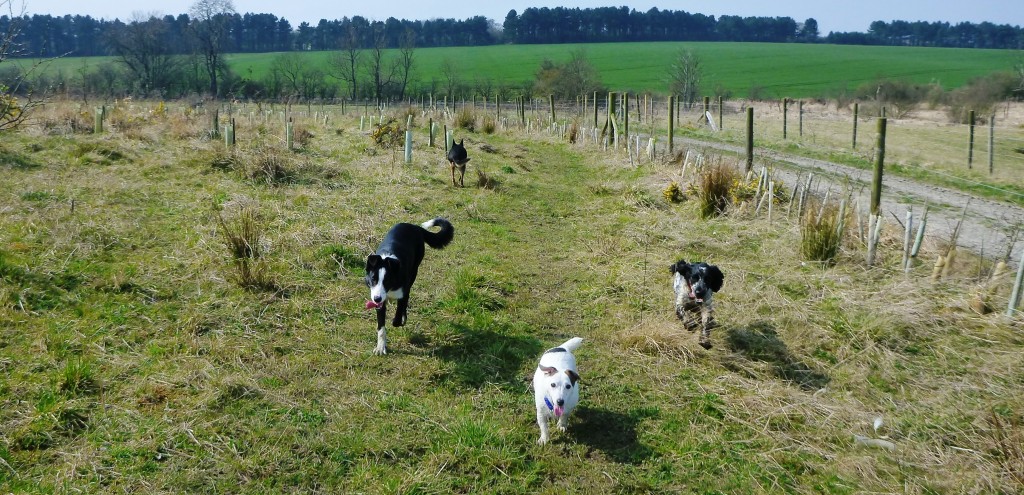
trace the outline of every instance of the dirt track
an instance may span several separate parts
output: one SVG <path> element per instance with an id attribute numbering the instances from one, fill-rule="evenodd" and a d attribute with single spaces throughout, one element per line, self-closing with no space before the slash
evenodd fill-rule
<path id="1" fill-rule="evenodd" d="M 903 223 L 908 206 L 914 206 L 915 224 L 919 221 L 925 202 L 929 205 L 926 237 L 933 242 L 947 242 L 965 204 L 969 204 L 957 245 L 989 257 L 1001 257 L 1006 251 L 1010 225 L 1024 223 L 1024 208 L 1002 202 L 976 197 L 960 191 L 920 183 L 888 174 L 883 180 L 882 207 L 887 225 L 896 224 L 893 214 Z M 849 185 L 861 198 L 861 205 L 869 201 L 872 172 L 834 163 L 784 154 L 760 149 L 756 153 L 783 165 L 775 169 L 775 175 L 788 184 L 794 184 L 802 173 L 804 179 L 811 170 L 820 183 L 816 190 L 824 191 L 831 185 L 833 191 L 840 191 Z M 681 140 L 690 147 L 712 149 L 744 155 L 746 151 L 739 146 L 688 139 Z M 1017 242 L 1011 259 L 1020 261 L 1024 252 L 1024 242 Z"/>

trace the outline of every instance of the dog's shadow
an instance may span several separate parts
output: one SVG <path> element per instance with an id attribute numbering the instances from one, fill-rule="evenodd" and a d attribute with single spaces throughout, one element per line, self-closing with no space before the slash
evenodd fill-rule
<path id="1" fill-rule="evenodd" d="M 813 369 L 793 356 L 770 322 L 762 321 L 752 323 L 746 326 L 736 327 L 726 329 L 726 345 L 733 351 L 751 360 L 763 362 L 771 365 L 773 372 L 777 377 L 795 384 L 805 391 L 815 391 L 825 386 L 831 379 L 828 375 Z"/>
<path id="2" fill-rule="evenodd" d="M 507 329 L 474 329 L 464 324 L 453 322 L 446 337 L 434 342 L 431 354 L 444 360 L 446 364 L 431 379 L 437 383 L 456 383 L 463 386 L 478 388 L 490 383 L 495 383 L 517 389 L 522 386 L 522 368 L 526 362 L 535 360 L 544 348 L 543 343 L 535 337 L 515 335 Z"/>
<path id="3" fill-rule="evenodd" d="M 634 410 L 629 415 L 601 408 L 592 407 L 581 404 L 573 413 L 576 421 L 570 420 L 568 432 L 577 442 L 587 445 L 617 463 L 639 464 L 653 455 L 653 449 L 638 442 L 637 427 L 642 420 L 655 414 L 645 409 Z"/>

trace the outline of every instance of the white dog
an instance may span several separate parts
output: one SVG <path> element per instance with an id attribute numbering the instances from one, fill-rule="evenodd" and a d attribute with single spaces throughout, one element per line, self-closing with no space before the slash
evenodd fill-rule
<path id="1" fill-rule="evenodd" d="M 538 444 L 545 445 L 549 439 L 548 421 L 553 417 L 557 419 L 557 426 L 560 431 L 566 431 L 568 416 L 579 402 L 579 376 L 573 351 L 579 347 L 583 339 L 576 337 L 567 341 L 560 346 L 550 349 L 543 354 L 533 378 L 537 419 L 540 430 Z"/>

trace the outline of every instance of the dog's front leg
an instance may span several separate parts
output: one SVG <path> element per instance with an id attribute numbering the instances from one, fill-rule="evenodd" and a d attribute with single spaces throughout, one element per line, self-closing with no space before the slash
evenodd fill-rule
<path id="1" fill-rule="evenodd" d="M 709 350 L 712 346 L 710 339 L 710 332 L 714 324 L 713 313 L 713 309 L 710 299 L 701 307 L 701 334 L 698 343 L 704 348 Z"/>
<path id="2" fill-rule="evenodd" d="M 408 299 L 408 291 L 406 291 L 406 296 L 400 299 L 398 299 L 396 311 L 393 322 L 393 326 L 398 327 L 403 326 L 406 322 L 407 317 Z"/>
<path id="3" fill-rule="evenodd" d="M 567 426 L 568 414 L 564 414 L 558 418 L 557 423 L 557 428 L 562 432 L 567 432 Z"/>
<path id="4" fill-rule="evenodd" d="M 549 440 L 549 433 L 547 415 L 546 411 L 544 411 L 538 408 L 537 411 L 537 421 L 540 431 L 540 437 L 537 442 L 540 445 L 545 445 Z"/>
<path id="5" fill-rule="evenodd" d="M 386 301 L 376 309 L 377 323 L 377 344 L 373 352 L 376 355 L 382 355 L 387 353 L 386 348 L 386 328 L 385 324 L 386 320 Z"/>

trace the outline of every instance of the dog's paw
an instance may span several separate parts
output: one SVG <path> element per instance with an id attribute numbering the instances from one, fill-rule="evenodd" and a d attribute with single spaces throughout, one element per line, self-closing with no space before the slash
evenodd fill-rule
<path id="1" fill-rule="evenodd" d="M 687 319 L 687 315 L 685 310 L 682 306 L 678 306 L 677 304 L 675 311 L 676 316 L 680 319 L 682 320 L 686 320 Z"/>
<path id="2" fill-rule="evenodd" d="M 709 350 L 713 347 L 710 341 L 706 340 L 702 340 L 698 342 L 700 346 L 707 350 Z"/>
<path id="3" fill-rule="evenodd" d="M 374 355 L 386 355 L 387 353 L 386 347 L 384 343 L 378 343 L 373 352 Z"/>
<path id="4" fill-rule="evenodd" d="M 549 438 L 546 436 L 542 436 L 537 440 L 537 444 L 540 445 L 546 445 L 548 442 Z"/>

